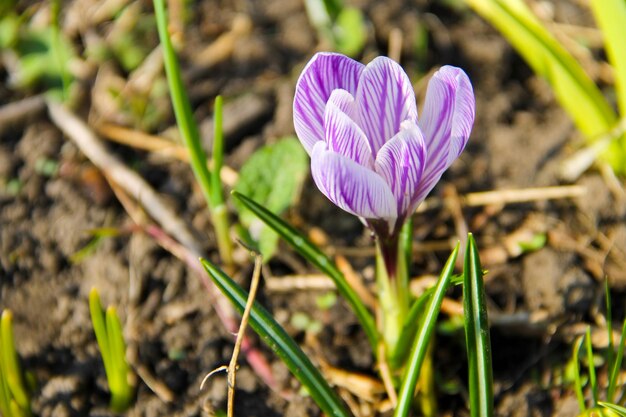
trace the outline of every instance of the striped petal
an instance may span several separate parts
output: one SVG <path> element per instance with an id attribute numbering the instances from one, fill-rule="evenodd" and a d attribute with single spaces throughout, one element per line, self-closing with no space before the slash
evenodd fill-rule
<path id="1" fill-rule="evenodd" d="M 359 81 L 356 96 L 359 116 L 358 121 L 370 142 L 374 157 L 380 148 L 400 130 L 401 123 L 406 120 L 417 121 L 417 112 L 415 94 L 408 76 L 396 62 L 386 57 L 377 57 L 365 67 Z"/>
<path id="2" fill-rule="evenodd" d="M 414 122 L 408 121 L 402 125 L 402 129 L 380 149 L 375 162 L 376 171 L 383 177 L 392 190 L 398 206 L 398 217 L 402 218 L 416 207 L 418 203 L 415 198 L 418 193 L 418 185 L 422 176 L 426 154 L 425 143 L 421 130 Z"/>
<path id="3" fill-rule="evenodd" d="M 316 142 L 324 140 L 324 112 L 325 106 L 333 90 L 340 88 L 345 90 L 352 94 L 356 92 L 357 84 L 364 66 L 360 63 L 340 54 L 330 53 L 317 53 L 309 62 L 300 76 L 296 86 L 293 109 L 294 117 L 294 124 L 297 135 L 306 150 L 310 155 Z"/>
<path id="4" fill-rule="evenodd" d="M 319 142 L 314 146 L 311 159 L 311 170 L 314 181 L 319 189 L 329 200 L 342 209 L 354 215 L 367 219 L 384 219 L 391 221 L 396 218 L 397 208 L 395 199 L 389 187 L 382 177 L 373 171 L 337 153 L 328 150 L 325 143 Z"/>
<path id="5" fill-rule="evenodd" d="M 360 128 L 349 115 L 355 113 L 355 107 L 354 98 L 345 90 L 338 89 L 333 91 L 328 101 L 325 112 L 325 136 L 328 149 L 371 169 L 374 167 L 374 163 L 369 144 L 365 135 Z"/>
<path id="6" fill-rule="evenodd" d="M 474 121 L 475 111 L 475 101 L 472 87 L 468 77 L 460 68 L 445 66 L 435 73 L 428 86 L 424 109 L 419 121 L 419 125 L 424 135 L 427 148 L 428 159 L 420 185 L 420 194 L 418 198 L 423 200 L 440 179 L 443 173 L 462 152 L 469 138 Z"/>

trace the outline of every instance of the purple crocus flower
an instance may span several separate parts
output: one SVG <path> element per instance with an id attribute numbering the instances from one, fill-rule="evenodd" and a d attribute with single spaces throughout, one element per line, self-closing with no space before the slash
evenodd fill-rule
<path id="1" fill-rule="evenodd" d="M 460 68 L 445 66 L 436 72 L 429 83 L 422 115 L 418 118 L 415 94 L 408 76 L 396 62 L 386 57 L 378 57 L 366 66 L 341 54 L 331 53 L 317 53 L 303 70 L 297 83 L 294 102 L 294 121 L 296 133 L 311 158 L 311 171 L 315 183 L 325 196 L 342 209 L 359 217 L 383 239 L 394 238 L 406 219 L 426 197 L 445 171 L 464 149 L 473 126 L 475 101 L 471 84 L 466 74 Z"/>

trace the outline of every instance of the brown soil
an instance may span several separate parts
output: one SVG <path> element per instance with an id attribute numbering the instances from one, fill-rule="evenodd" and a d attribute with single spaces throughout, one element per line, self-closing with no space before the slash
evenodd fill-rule
<path id="1" fill-rule="evenodd" d="M 488 273 L 486 283 L 492 323 L 496 406 L 500 416 L 575 416 L 575 395 L 558 378 L 583 323 L 601 324 L 603 277 L 608 277 L 612 289 L 615 322 L 622 320 L 626 280 L 626 203 L 598 171 L 590 170 L 577 181 L 588 193 L 582 198 L 452 209 L 460 201 L 454 196 L 480 191 L 564 185 L 558 178 L 559 167 L 581 140 L 572 123 L 553 98 L 544 82 L 537 79 L 501 36 L 470 11 L 446 6 L 449 2 L 355 1 L 371 22 L 363 63 L 386 52 L 390 31 L 397 27 L 403 34 L 402 64 L 416 82 L 419 70 L 448 64 L 464 67 L 472 80 L 477 98 L 477 120 L 468 148 L 432 194 L 446 199 L 444 207 L 428 209 L 416 216 L 416 237 L 421 244 L 445 242 L 470 230 L 476 235 Z M 200 383 L 207 373 L 229 361 L 234 339 L 216 317 L 209 296 L 194 272 L 137 230 L 101 174 L 41 110 L 28 119 L 0 127 L 0 307 L 13 310 L 17 345 L 23 364 L 39 381 L 32 398 L 37 416 L 109 416 L 106 380 L 89 317 L 87 298 L 90 289 L 97 286 L 105 303 L 118 305 L 135 362 L 174 396 L 168 403 L 140 379 L 136 399 L 127 416 L 204 416 L 226 405 L 226 376 L 218 373 L 200 391 Z M 196 2 L 194 12 L 184 30 L 183 68 L 199 121 L 208 122 L 216 93 L 241 106 L 237 112 L 227 113 L 227 164 L 237 170 L 255 148 L 292 132 L 291 105 L 295 80 L 303 65 L 320 46 L 300 0 L 262 1 L 248 2 Z M 262 286 L 259 299 L 310 353 L 338 368 L 374 376 L 371 352 L 354 316 L 343 302 L 321 312 L 314 301 L 321 291 L 275 293 Z M 208 215 L 187 164 L 120 145 L 108 144 L 108 149 L 143 176 L 200 236 L 206 256 L 217 261 L 215 243 Z M 258 346 L 268 359 L 282 392 L 271 391 L 242 359 L 237 381 L 237 416 L 320 416 L 312 400 L 298 392 L 298 384 L 266 347 Z M 322 229 L 334 246 L 368 249 L 372 243 L 359 221 L 329 204 L 308 180 L 298 204 L 291 210 L 288 218 L 303 230 Z M 462 332 L 440 328 L 435 359 L 442 415 L 467 415 L 465 369 Z M 89 70 L 82 81 L 78 110 L 85 120 L 135 125 L 122 115 L 106 113 L 97 93 L 104 76 L 126 83 L 128 75 L 113 63 Z M 251 34 L 239 38 L 231 55 L 214 64 L 194 65 L 194 55 L 229 29 L 238 12 L 252 19 Z M 437 251 L 418 250 L 412 268 L 414 277 L 438 273 L 449 251 L 440 245 Z M 313 271 L 285 246 L 264 273 L 279 276 Z M 518 234 L 547 233 L 547 247 L 520 256 L 506 247 Z M 589 25 L 589 13 L 563 0 L 556 3 L 554 20 Z M 296 311 L 321 320 L 324 329 L 316 336 L 303 334 L 288 323 Z M 115 228 L 121 234 L 101 240 L 93 251 L 76 263 L 71 258 L 91 241 L 93 228 Z M 429 45 L 426 63 L 416 58 L 414 40 L 418 24 L 429 30 Z M 87 0 L 64 4 L 62 17 L 68 29 L 81 8 L 94 6 Z M 150 128 L 152 133 L 163 133 L 174 121 L 164 96 L 157 98 L 166 115 Z M 348 256 L 356 270 L 372 282 L 372 257 Z M 18 92 L 6 85 L 0 89 L 0 101 L 14 103 L 40 91 Z M 252 263 L 244 256 L 235 277 L 247 286 Z M 50 177 L 41 173 L 41 160 L 56 160 L 59 170 Z M 105 21 L 90 28 L 101 37 L 108 36 L 111 26 Z M 135 2 L 141 13 L 152 14 L 151 2 Z M 82 51 L 86 39 L 73 31 L 72 42 Z M 155 30 L 144 41 L 149 49 L 157 45 Z M 22 187 L 14 194 L 7 184 L 16 179 Z M 0 75 L 8 83 L 8 69 L 0 66 Z M 458 290 L 450 298 L 459 300 Z"/>

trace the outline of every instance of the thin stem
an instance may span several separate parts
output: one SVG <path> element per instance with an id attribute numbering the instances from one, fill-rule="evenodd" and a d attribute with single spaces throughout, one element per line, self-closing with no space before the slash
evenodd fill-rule
<path id="1" fill-rule="evenodd" d="M 390 355 L 395 351 L 400 335 L 406 310 L 403 306 L 404 303 L 400 302 L 398 283 L 387 267 L 389 265 L 388 258 L 389 252 L 385 257 L 385 250 L 377 240 L 376 276 L 378 288 L 378 296 L 381 306 L 382 320 L 380 324 L 381 328 L 380 332 L 383 336 L 386 354 Z"/>
<path id="2" fill-rule="evenodd" d="M 209 207 L 218 241 L 218 247 L 222 261 L 228 265 L 232 264 L 232 246 L 229 240 L 226 213 L 214 214 L 217 209 L 224 206 L 220 187 L 216 188 L 211 186 L 220 178 L 218 172 L 211 173 L 207 167 L 205 153 L 201 146 L 199 130 L 193 116 L 191 105 L 184 86 L 178 61 L 167 28 L 167 17 L 164 0 L 154 0 L 155 12 L 160 41 L 163 49 L 165 68 L 173 107 L 179 129 L 184 142 L 189 151 L 191 167 L 198 182 Z M 218 136 L 213 139 L 218 141 L 217 149 L 218 153 L 223 151 L 221 140 L 221 113 L 215 126 Z M 221 165 L 222 155 L 214 155 L 214 159 Z M 217 175 L 217 179 L 212 179 L 213 175 Z"/>
<path id="3" fill-rule="evenodd" d="M 223 165 L 224 147 L 223 122 L 223 101 L 221 96 L 217 96 L 215 100 L 214 113 L 214 130 L 212 159 L 213 171 L 211 177 L 211 186 L 209 191 L 211 195 L 212 218 L 216 234 L 218 248 L 223 262 L 227 265 L 233 264 L 232 254 L 233 250 L 229 232 L 228 214 L 224 200 L 223 190 L 220 173 Z"/>
<path id="4" fill-rule="evenodd" d="M 234 416 L 234 403 L 237 361 L 250 315 L 251 310 L 254 303 L 260 278 L 262 262 L 262 257 L 259 255 L 255 255 L 255 263 L 250 290 L 242 317 L 233 352 L 228 368 L 228 393 L 227 416 L 232 417 Z"/>

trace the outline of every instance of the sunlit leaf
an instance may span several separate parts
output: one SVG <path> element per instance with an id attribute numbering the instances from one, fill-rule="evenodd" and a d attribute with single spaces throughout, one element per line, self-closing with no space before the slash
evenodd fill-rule
<path id="1" fill-rule="evenodd" d="M 293 137 L 287 137 L 273 144 L 263 146 L 252 155 L 241 168 L 235 190 L 249 197 L 275 214 L 280 215 L 295 201 L 308 171 L 308 156 L 297 139 Z M 250 210 L 243 203 L 237 203 L 241 223 L 246 227 L 249 234 L 257 243 L 264 260 L 269 260 L 275 252 L 279 236 L 267 226 Z"/>
<path id="2" fill-rule="evenodd" d="M 493 383 L 491 359 L 491 350 L 490 335 L 484 289 L 483 274 L 478 251 L 473 235 L 469 233 L 465 257 L 464 268 L 463 302 L 464 308 L 466 340 L 468 360 L 469 394 L 470 400 L 470 413 L 472 417 L 488 417 L 493 415 Z"/>
<path id="3" fill-rule="evenodd" d="M 400 390 L 398 394 L 398 402 L 394 413 L 394 417 L 404 417 L 408 415 L 410 411 L 415 389 L 432 335 L 445 293 L 451 281 L 453 273 L 454 266 L 459 249 L 459 244 L 457 244 L 442 271 L 433 293 L 425 310 L 420 327 L 413 342 L 412 349 L 406 364 L 406 368 L 402 380 Z"/>
<path id="4" fill-rule="evenodd" d="M 376 349 L 378 341 L 378 332 L 373 318 L 358 295 L 348 283 L 343 275 L 332 261 L 316 246 L 300 233 L 284 221 L 256 202 L 243 194 L 233 191 L 232 196 L 245 206 L 267 225 L 275 231 L 302 256 L 324 273 L 328 275 L 333 281 L 342 297 L 346 300 L 353 310 L 364 330 L 373 349 Z"/>
<path id="5" fill-rule="evenodd" d="M 295 342 L 261 305 L 255 301 L 250 312 L 249 324 L 273 352 L 277 354 L 293 374 L 307 389 L 311 396 L 322 410 L 329 416 L 344 417 L 350 416 L 338 395 L 333 391 L 319 371 Z M 217 287 L 231 302 L 240 313 L 244 311 L 249 294 L 244 290 L 221 270 L 211 263 L 205 260 L 201 260 L 204 267 Z"/>

